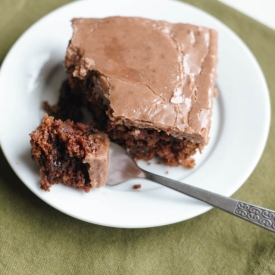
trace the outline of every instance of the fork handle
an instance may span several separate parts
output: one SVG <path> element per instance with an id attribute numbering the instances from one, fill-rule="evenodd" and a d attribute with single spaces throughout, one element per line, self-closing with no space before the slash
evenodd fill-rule
<path id="1" fill-rule="evenodd" d="M 146 175 L 146 179 L 148 179 L 161 184 L 172 189 L 194 198 L 225 211 L 236 216 L 273 232 L 275 232 L 275 211 L 260 207 L 252 204 L 227 197 L 196 187 L 174 180 L 151 173 L 146 171 L 142 169 Z"/>

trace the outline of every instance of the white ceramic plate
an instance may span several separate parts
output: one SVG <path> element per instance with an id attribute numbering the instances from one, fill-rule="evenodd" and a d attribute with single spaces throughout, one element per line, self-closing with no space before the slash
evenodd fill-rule
<path id="1" fill-rule="evenodd" d="M 219 97 L 215 99 L 210 143 L 201 155 L 196 156 L 197 167 L 190 171 L 182 167 L 170 168 L 152 162 L 149 167 L 145 162 L 140 165 L 154 172 L 227 196 L 235 192 L 244 182 L 252 172 L 260 158 L 267 139 L 270 121 L 270 107 L 268 89 L 263 75 L 254 57 L 245 45 L 234 33 L 218 20 L 200 10 L 186 4 L 171 1 L 149 0 L 133 0 L 77 1 L 58 9 L 41 19 L 22 35 L 12 48 L 3 63 L 0 75 L 0 133 L 2 148 L 7 159 L 16 173 L 29 189 L 48 204 L 65 213 L 79 219 L 92 223 L 114 227 L 135 228 L 159 226 L 185 220 L 206 212 L 212 207 L 149 181 L 131 181 L 115 187 L 106 187 L 86 193 L 61 185 L 53 186 L 51 192 L 44 192 L 39 187 L 38 167 L 31 159 L 30 152 L 29 135 L 39 124 L 44 113 L 41 107 L 41 102 L 46 99 L 53 103 L 57 98 L 57 92 L 61 82 L 65 79 L 62 64 L 68 42 L 72 34 L 70 20 L 74 17 L 104 17 L 113 15 L 132 16 L 139 16 L 176 22 L 186 22 L 213 28 L 219 32 L 219 53 L 218 76 Z M 134 183 L 142 183 L 140 191 L 132 188 Z"/>

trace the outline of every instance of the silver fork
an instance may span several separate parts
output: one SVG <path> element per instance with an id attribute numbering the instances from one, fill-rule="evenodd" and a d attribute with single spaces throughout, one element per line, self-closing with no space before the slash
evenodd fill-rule
<path id="1" fill-rule="evenodd" d="M 147 179 L 177 191 L 194 198 L 225 211 L 236 216 L 273 232 L 275 232 L 275 211 L 271 210 L 248 203 L 214 193 L 200 188 L 189 185 L 185 183 L 170 179 L 147 171 L 137 166 L 137 164 L 123 148 L 115 144 L 111 144 L 109 156 L 109 165 L 107 185 L 116 185 L 124 182 L 129 179 L 140 178 Z"/>

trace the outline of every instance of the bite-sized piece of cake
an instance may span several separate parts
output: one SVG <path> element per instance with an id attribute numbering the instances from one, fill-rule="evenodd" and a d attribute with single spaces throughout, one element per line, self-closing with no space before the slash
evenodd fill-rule
<path id="1" fill-rule="evenodd" d="M 217 53 L 217 32 L 211 29 L 182 23 L 174 24 L 142 18 L 128 17 L 110 17 L 102 19 L 87 19 L 81 18 L 73 19 L 73 36 L 68 47 L 65 62 L 71 87 L 82 90 L 90 104 L 94 115 L 111 139 L 125 147 L 134 157 L 147 160 L 157 155 L 168 165 L 177 165 L 181 164 L 188 167 L 193 167 L 194 163 L 192 157 L 199 148 L 200 152 L 208 142 L 212 111 L 213 98 L 216 92 L 215 88 Z"/>
<path id="2" fill-rule="evenodd" d="M 62 183 L 88 192 L 91 188 L 100 187 L 106 184 L 108 169 L 109 140 L 107 135 L 103 133 L 95 131 L 92 127 L 81 123 L 75 123 L 69 120 L 64 121 L 56 120 L 52 116 L 45 115 L 42 122 L 37 129 L 30 134 L 32 150 L 31 148 L 32 157 L 38 164 L 40 168 L 39 172 L 41 177 L 40 185 L 43 190 L 48 191 L 53 184 Z"/>

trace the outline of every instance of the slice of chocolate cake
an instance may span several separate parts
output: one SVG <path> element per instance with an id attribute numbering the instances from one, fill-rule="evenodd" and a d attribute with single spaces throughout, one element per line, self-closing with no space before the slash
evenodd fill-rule
<path id="1" fill-rule="evenodd" d="M 106 134 L 96 131 L 90 126 L 79 123 L 75 123 L 69 120 L 64 121 L 56 120 L 51 116 L 45 115 L 42 122 L 37 129 L 30 134 L 32 150 L 32 158 L 39 164 L 41 179 L 40 183 L 43 190 L 48 191 L 53 184 L 62 183 L 88 192 L 91 188 L 100 187 L 106 184 L 108 169 L 109 140 Z"/>
<path id="2" fill-rule="evenodd" d="M 82 91 L 88 101 L 99 127 L 105 131 L 113 141 L 122 145 L 136 158 L 147 160 L 157 155 L 168 165 L 183 165 L 187 167 L 194 167 L 194 161 L 191 156 L 195 154 L 198 148 L 200 152 L 208 142 L 211 121 L 213 97 L 216 92 L 215 88 L 217 53 L 217 32 L 211 29 L 187 24 L 172 24 L 167 22 L 131 17 L 111 17 L 102 19 L 73 19 L 73 36 L 69 44 L 65 60 L 65 66 L 68 73 L 71 87 Z"/>

